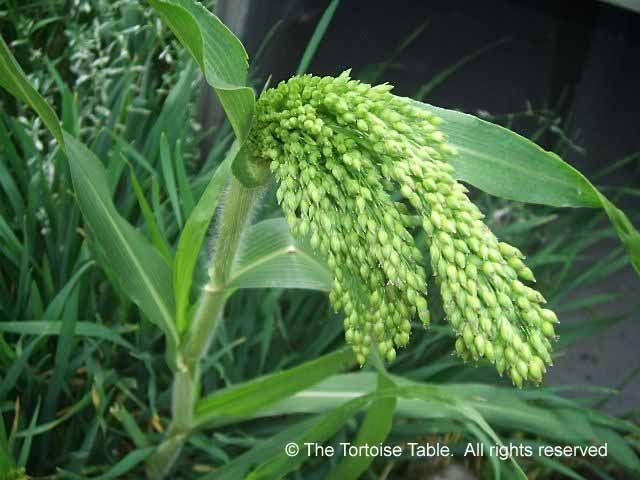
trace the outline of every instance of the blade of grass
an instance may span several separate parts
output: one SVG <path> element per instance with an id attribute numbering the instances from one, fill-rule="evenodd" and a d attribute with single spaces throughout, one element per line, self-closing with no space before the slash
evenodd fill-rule
<path id="1" fill-rule="evenodd" d="M 146 199 L 145 195 L 132 166 L 130 165 L 131 182 L 148 230 L 153 244 L 169 267 L 172 264 L 173 258 L 169 245 L 165 236 L 158 226 L 150 206 Z"/>
<path id="2" fill-rule="evenodd" d="M 350 418 L 371 400 L 372 395 L 366 395 L 350 401 L 318 417 L 316 421 L 304 434 L 290 440 L 290 443 L 296 444 L 300 449 L 298 454 L 293 456 L 288 455 L 283 448 L 275 457 L 259 466 L 247 476 L 247 480 L 269 480 L 280 479 L 300 466 L 309 457 L 306 443 L 312 443 L 316 444 L 323 443 L 336 433 Z"/>
<path id="3" fill-rule="evenodd" d="M 353 445 L 358 446 L 383 444 L 391 430 L 397 399 L 393 396 L 381 396 L 373 400 L 361 425 Z M 330 480 L 357 480 L 367 469 L 375 457 L 364 455 L 344 457 L 331 472 L 328 478 Z M 379 372 L 377 390 L 380 394 L 386 389 L 393 389 L 396 385 L 385 373 Z"/>
<path id="4" fill-rule="evenodd" d="M 18 459 L 18 466 L 25 467 L 30 453 L 33 436 L 39 415 L 40 407 L 40 399 L 38 399 L 37 403 L 23 441 Z"/>
<path id="5" fill-rule="evenodd" d="M 331 0 L 325 11 L 319 21 L 304 52 L 296 71 L 296 75 L 302 75 L 307 72 L 307 70 L 316 52 L 319 45 L 322 40 L 340 2 L 340 0 Z"/>
<path id="6" fill-rule="evenodd" d="M 422 101 L 449 78 L 464 66 L 496 48 L 512 40 L 510 37 L 504 37 L 488 44 L 464 57 L 433 76 L 431 80 L 419 88 L 414 97 L 417 101 Z"/>
<path id="7" fill-rule="evenodd" d="M 19 334 L 46 336 L 47 335 L 59 335 L 62 330 L 62 322 L 58 321 L 5 321 L 0 323 L 0 331 Z M 121 337 L 113 328 L 109 328 L 94 322 L 78 321 L 76 324 L 75 332 L 77 336 L 89 337 L 102 339 L 121 346 L 134 352 L 137 350 L 133 345 Z M 130 326 L 127 330 L 131 330 Z"/>
<path id="8" fill-rule="evenodd" d="M 195 205 L 193 194 L 187 175 L 185 161 L 182 152 L 182 142 L 179 138 L 176 142 L 175 151 L 174 155 L 177 181 L 180 194 L 180 198 L 184 211 L 185 217 L 189 217 Z"/>
<path id="9" fill-rule="evenodd" d="M 166 135 L 163 131 L 160 137 L 160 153 L 161 165 L 165 187 L 167 192 L 180 230 L 182 230 L 183 222 L 181 207 L 178 197 L 178 193 L 170 150 Z"/>
<path id="10" fill-rule="evenodd" d="M 222 420 L 223 421 L 228 417 L 243 417 L 276 402 L 310 386 L 333 374 L 353 365 L 354 359 L 353 354 L 350 349 L 342 349 L 288 370 L 264 376 L 217 392 L 198 401 L 195 408 L 195 421 L 196 425 Z"/>

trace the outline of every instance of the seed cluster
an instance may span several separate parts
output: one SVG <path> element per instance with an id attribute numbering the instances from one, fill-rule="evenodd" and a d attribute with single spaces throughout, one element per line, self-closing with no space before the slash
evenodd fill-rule
<path id="1" fill-rule="evenodd" d="M 532 272 L 522 263 L 522 254 L 512 246 L 498 241 L 482 220 L 483 216 L 465 194 L 467 189 L 453 178 L 453 167 L 446 162 L 446 157 L 457 154 L 438 127 L 443 121 L 405 98 L 392 95 L 390 85 L 371 86 L 350 79 L 348 71 L 337 77 L 297 76 L 261 94 L 249 143 L 255 157 L 268 160 L 278 182 L 277 196 L 295 236 L 309 238 L 311 246 L 325 257 L 335 280 L 329 297 L 334 307 L 345 312 L 345 337 L 362 365 L 372 347 L 389 361 L 395 360 L 397 348 L 407 345 L 411 331 L 411 319 L 417 316 L 426 327 L 430 323 L 423 258 L 412 233 L 419 227 L 424 230 L 432 268 L 440 286 L 445 312 L 458 337 L 454 348 L 462 358 L 477 361 L 483 357 L 494 363 L 501 375 L 505 370 L 519 387 L 525 379 L 538 383 L 551 360 L 549 339 L 554 337 L 555 314 L 540 306 L 545 302 L 540 293 L 521 282 L 534 280 Z"/>

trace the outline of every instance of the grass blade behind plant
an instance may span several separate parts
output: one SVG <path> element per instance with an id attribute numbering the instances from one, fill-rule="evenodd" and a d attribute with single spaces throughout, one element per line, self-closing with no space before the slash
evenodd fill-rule
<path id="1" fill-rule="evenodd" d="M 432 91 L 442 84 L 451 76 L 457 72 L 461 68 L 491 50 L 510 41 L 510 37 L 505 37 L 492 42 L 464 57 L 459 60 L 438 73 L 427 83 L 421 86 L 420 88 L 414 96 L 415 99 L 422 102 Z"/>
<path id="2" fill-rule="evenodd" d="M 137 449 L 126 454 L 120 461 L 116 463 L 108 470 L 104 473 L 100 475 L 92 477 L 81 476 L 71 472 L 60 469 L 60 472 L 64 474 L 63 478 L 67 478 L 75 480 L 108 480 L 124 478 L 123 475 L 129 472 L 141 463 L 153 453 L 155 447 L 149 447 L 145 448 Z"/>
<path id="3" fill-rule="evenodd" d="M 39 337 L 33 340 L 24 348 L 20 354 L 12 364 L 10 368 L 4 373 L 2 380 L 0 383 L 0 403 L 4 400 L 6 396 L 15 386 L 22 372 L 26 367 L 29 359 L 35 348 L 40 342 L 43 336 L 41 334 Z"/>
<path id="4" fill-rule="evenodd" d="M 168 243 L 165 236 L 158 226 L 150 206 L 144 194 L 142 187 L 139 182 L 136 174 L 134 168 L 130 165 L 131 182 L 139 205 L 153 244 L 164 259 L 168 266 L 172 264 L 172 254 Z"/>
<path id="5" fill-rule="evenodd" d="M 6 322 L 0 322 L 0 331 L 19 334 L 38 335 L 44 336 L 49 335 L 59 335 L 62 330 L 62 322 L 58 321 L 8 321 Z M 135 353 L 136 348 L 117 333 L 114 328 L 109 328 L 94 322 L 82 321 L 76 323 L 75 330 L 76 336 L 98 338 L 119 345 Z"/>
<path id="6" fill-rule="evenodd" d="M 163 133 L 167 137 L 168 145 L 173 146 L 185 135 L 185 126 L 189 121 L 189 103 L 193 94 L 193 83 L 196 77 L 198 70 L 194 63 L 189 61 L 188 65 L 180 75 L 176 84 L 172 87 L 163 104 L 162 109 L 145 139 L 144 146 L 141 150 L 145 157 L 151 159 L 156 159 L 161 145 L 161 137 Z"/>
<path id="7" fill-rule="evenodd" d="M 296 71 L 296 75 L 302 75 L 306 72 L 321 41 L 324 36 L 327 29 L 340 2 L 340 0 L 331 0 L 331 2 L 328 6 L 320 19 L 304 52 L 302 58 Z"/>
<path id="8" fill-rule="evenodd" d="M 195 205 L 195 201 L 193 197 L 193 192 L 189 183 L 186 170 L 185 160 L 182 153 L 182 142 L 180 138 L 176 142 L 175 150 L 174 154 L 176 175 L 180 198 L 184 211 L 186 217 L 189 217 Z"/>
<path id="9" fill-rule="evenodd" d="M 317 422 L 317 418 L 308 418 L 295 424 L 260 442 L 250 450 L 236 457 L 229 463 L 216 470 L 210 474 L 203 477 L 199 480 L 236 480 L 240 478 L 245 478 L 247 474 L 255 465 L 265 463 L 268 459 L 277 456 L 291 440 L 299 437 L 307 431 Z"/>
<path id="10" fill-rule="evenodd" d="M 160 137 L 160 150 L 161 166 L 166 190 L 168 194 L 179 229 L 182 230 L 183 222 L 181 207 L 178 197 L 178 193 L 170 148 L 167 139 L 166 135 L 163 131 Z"/>
<path id="11" fill-rule="evenodd" d="M 311 443 L 318 444 L 323 443 L 333 436 L 352 417 L 374 397 L 366 395 L 350 401 L 318 417 L 315 423 L 303 434 L 290 440 L 301 448 L 297 455 L 289 456 L 283 449 L 275 457 L 259 466 L 248 476 L 246 480 L 272 480 L 281 478 L 301 465 L 308 457 L 305 443 Z"/>

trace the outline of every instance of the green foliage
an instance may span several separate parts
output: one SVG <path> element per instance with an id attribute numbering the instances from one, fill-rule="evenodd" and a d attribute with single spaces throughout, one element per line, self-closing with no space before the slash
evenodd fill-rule
<path id="1" fill-rule="evenodd" d="M 229 279 L 229 287 L 233 289 L 240 288 L 300 288 L 327 291 L 331 289 L 332 277 L 324 261 L 316 256 L 311 248 L 303 241 L 295 240 L 292 236 L 285 218 L 276 218 L 262 221 L 252 226 L 247 232 L 243 247 Z"/>
<path id="2" fill-rule="evenodd" d="M 0 18 L 4 33 L 30 32 L 36 49 L 23 39 L 2 44 L 1 85 L 37 110 L 62 147 L 41 144 L 41 124 L 5 96 L 0 117 L 0 407 L 0 467 L 17 475 L 54 475 L 58 478 L 142 478 L 143 464 L 156 456 L 156 446 L 173 436 L 164 434 L 172 414 L 172 379 L 184 374 L 179 353 L 199 304 L 196 294 L 206 280 L 207 262 L 203 240 L 220 204 L 227 206 L 226 181 L 241 169 L 239 142 L 223 158 L 231 139 L 222 135 L 208 160 L 189 156 L 199 138 L 189 120 L 196 70 L 170 39 L 150 9 L 133 2 L 87 2 L 78 2 L 86 11 L 54 16 L 42 2 L 26 2 Z M 345 373 L 354 360 L 343 348 L 340 320 L 331 312 L 324 292 L 332 286 L 328 270 L 303 239 L 293 240 L 271 196 L 243 237 L 229 272 L 223 323 L 219 323 L 210 353 L 201 360 L 194 386 L 186 382 L 188 394 L 196 393 L 194 412 L 176 412 L 187 419 L 195 412 L 195 423 L 172 478 L 200 478 L 206 466 L 207 478 L 279 477 L 300 468 L 302 478 L 325 478 L 337 464 L 303 456 L 287 458 L 282 449 L 289 441 L 387 443 L 444 434 L 459 441 L 589 444 L 607 439 L 611 453 L 608 463 L 558 462 L 542 458 L 519 460 L 522 467 L 548 477 L 553 471 L 577 478 L 591 469 L 600 477 L 638 472 L 637 426 L 562 397 L 550 389 L 518 391 L 498 385 L 485 364 L 472 370 L 448 355 L 455 339 L 444 323 L 442 306 L 432 294 L 432 329 L 415 333 L 412 348 L 400 351 L 388 374 L 367 369 Z M 615 299 L 604 295 L 568 301 L 566 296 L 580 287 L 594 285 L 629 261 L 620 248 L 590 266 L 579 264 L 595 241 L 616 236 L 592 210 L 563 211 L 549 206 L 527 206 L 479 194 L 475 199 L 487 215 L 486 222 L 500 237 L 528 252 L 539 286 L 556 310 L 565 312 Z M 219 20 L 191 1 L 154 0 L 153 5 L 162 12 L 219 92 L 240 139 L 247 128 L 254 95 L 246 80 L 246 55 L 240 43 Z M 378 476 L 385 466 L 379 459 L 337 460 L 340 477 Z M 558 328 L 564 343 L 601 331 L 612 322 L 591 315 L 578 329 Z M 74 57 L 55 57 L 50 65 L 29 51 L 54 52 L 61 38 L 67 38 Z M 637 233 L 624 215 L 600 197 L 633 247 Z M 332 1 L 301 65 L 306 67 L 338 3 Z M 531 145 L 492 125 L 477 128 L 515 146 Z M 236 55 L 226 69 L 218 67 L 220 40 Z M 519 467 L 494 460 L 487 467 L 506 477 Z M 27 82 L 11 53 L 29 62 Z M 247 181 L 251 185 L 264 181 L 250 169 Z M 36 12 L 44 19 L 38 22 L 23 18 Z M 53 110 L 36 91 L 57 106 Z M 532 156 L 552 156 L 534 149 Z"/>
<path id="3" fill-rule="evenodd" d="M 160 255 L 143 236 L 119 215 L 111 201 L 105 173 L 98 159 L 85 147 L 70 135 L 65 134 L 64 138 L 73 182 L 78 202 L 88 226 L 92 231 L 103 265 L 108 267 L 132 300 L 136 303 L 149 319 L 161 328 L 170 344 L 176 345 L 178 338 L 173 319 L 175 307 L 171 293 L 171 271 Z"/>
<path id="4" fill-rule="evenodd" d="M 371 404 L 353 441 L 353 446 L 372 446 L 382 444 L 390 433 L 393 425 L 393 420 L 397 403 L 396 397 L 392 394 L 388 395 L 384 393 L 386 389 L 393 390 L 396 386 L 392 379 L 384 372 L 378 372 L 377 389 L 378 397 Z M 374 459 L 372 456 L 362 455 L 344 458 L 331 473 L 329 477 L 330 480 L 346 479 L 357 479 L 365 472 Z"/>
<path id="5" fill-rule="evenodd" d="M 51 107 L 36 91 L 26 79 L 25 75 L 20 66 L 12 56 L 3 38 L 0 37 L 0 70 L 3 74 L 0 78 L 0 85 L 17 98 L 31 106 L 36 112 L 59 143 L 63 145 L 62 131 L 57 116 Z"/>

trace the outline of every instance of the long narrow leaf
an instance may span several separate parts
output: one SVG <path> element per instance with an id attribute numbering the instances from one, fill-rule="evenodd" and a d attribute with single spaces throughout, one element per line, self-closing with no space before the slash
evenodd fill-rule
<path id="1" fill-rule="evenodd" d="M 280 479 L 303 463 L 309 457 L 306 443 L 312 443 L 316 444 L 323 443 L 333 436 L 351 417 L 370 401 L 372 397 L 366 395 L 350 401 L 320 416 L 315 423 L 303 434 L 293 439 L 291 443 L 297 445 L 300 450 L 297 455 L 292 455 L 285 450 L 281 451 L 278 455 L 258 467 L 248 476 L 246 480 L 271 480 Z"/>
<path id="2" fill-rule="evenodd" d="M 5 322 L 0 322 L 0 331 L 10 333 L 36 335 L 59 335 L 62 329 L 62 322 L 58 321 L 7 321 Z M 82 321 L 78 321 L 75 327 L 75 335 L 83 337 L 90 337 L 105 340 L 121 346 L 132 351 L 136 351 L 135 347 L 120 336 L 113 328 L 109 328 L 94 322 Z"/>
<path id="3" fill-rule="evenodd" d="M 60 122 L 54 111 L 31 85 L 26 79 L 26 77 L 20 66 L 11 53 L 3 38 L 0 35 L 0 85 L 17 98 L 30 105 L 38 114 L 56 139 L 60 144 L 64 143 Z"/>
<path id="4" fill-rule="evenodd" d="M 182 211 L 178 196 L 178 192 L 171 153 L 166 134 L 163 131 L 160 137 L 160 148 L 161 166 L 166 190 L 176 218 L 179 229 L 182 229 L 183 223 Z"/>
<path id="5" fill-rule="evenodd" d="M 397 399 L 392 396 L 382 396 L 373 400 L 361 425 L 353 445 L 357 446 L 382 444 L 391 430 Z M 364 455 L 345 457 L 330 474 L 329 480 L 357 480 L 366 470 L 375 457 Z M 378 375 L 377 391 L 381 392 L 386 389 L 391 389 L 396 386 L 389 376 L 381 371 Z"/>
<path id="6" fill-rule="evenodd" d="M 180 236 L 175 257 L 173 271 L 173 282 L 176 310 L 176 320 L 179 333 L 185 331 L 188 322 L 187 315 L 189 304 L 189 295 L 193 282 L 193 275 L 199 253 L 208 228 L 215 213 L 221 195 L 230 175 L 230 166 L 238 151 L 238 142 L 234 142 L 224 161 L 216 170 L 197 204 L 190 215 Z"/>
<path id="7" fill-rule="evenodd" d="M 274 403 L 290 396 L 294 393 L 305 389 L 338 372 L 342 371 L 354 363 L 353 353 L 348 349 L 343 349 L 324 356 L 291 369 L 269 375 L 228 388 L 203 399 L 198 402 L 195 409 L 195 420 L 198 425 L 216 420 L 224 422 L 227 417 L 241 417 L 249 415 Z"/>
<path id="8" fill-rule="evenodd" d="M 173 318 L 175 309 L 172 292 L 172 278 L 170 269 L 160 255 L 145 238 L 118 214 L 111 200 L 103 166 L 91 151 L 70 135 L 65 132 L 64 137 L 70 168 L 79 206 L 98 243 L 102 246 L 109 263 L 108 268 L 115 272 L 124 290 L 154 324 L 159 326 L 167 335 L 170 341 L 177 343 L 177 334 Z"/>
<path id="9" fill-rule="evenodd" d="M 307 70 L 320 43 L 325 34 L 330 23 L 341 0 L 332 0 L 326 9 L 319 21 L 304 52 L 302 58 L 296 71 L 296 75 L 301 75 L 307 72 Z"/>

